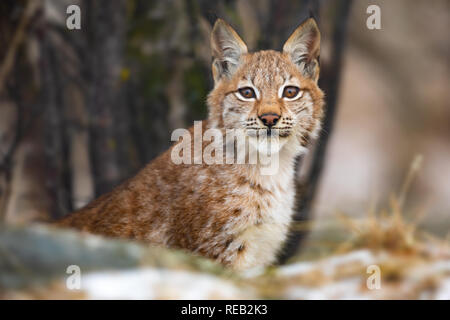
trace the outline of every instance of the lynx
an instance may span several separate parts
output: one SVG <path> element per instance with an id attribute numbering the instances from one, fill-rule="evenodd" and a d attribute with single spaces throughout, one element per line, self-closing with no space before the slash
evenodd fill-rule
<path id="1" fill-rule="evenodd" d="M 57 222 L 59 226 L 73 228 L 106 236 L 132 239 L 156 245 L 186 250 L 215 260 L 234 269 L 241 270 L 257 266 L 266 266 L 275 262 L 278 253 L 287 236 L 292 217 L 295 197 L 294 178 L 296 156 L 304 153 L 310 140 L 319 133 L 323 110 L 323 94 L 317 84 L 319 73 L 320 32 L 314 19 L 310 18 L 301 24 L 288 39 L 281 52 L 270 50 L 249 53 L 245 44 L 231 26 L 221 19 L 217 20 L 211 33 L 213 87 L 207 98 L 208 118 L 201 123 L 203 129 L 213 128 L 222 131 L 238 129 L 244 132 L 249 141 L 248 152 L 267 152 L 256 140 L 255 132 L 267 133 L 269 140 L 276 132 L 277 140 L 276 149 L 279 165 L 276 174 L 261 175 L 259 163 L 227 164 L 175 164 L 170 156 L 177 143 L 146 166 L 135 176 L 86 206 Z"/>

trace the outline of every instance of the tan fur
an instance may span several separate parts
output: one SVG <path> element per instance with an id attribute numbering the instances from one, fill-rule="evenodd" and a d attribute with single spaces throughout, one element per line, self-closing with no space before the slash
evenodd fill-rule
<path id="1" fill-rule="evenodd" d="M 294 200 L 294 158 L 304 150 L 310 138 L 318 132 L 322 115 L 323 93 L 317 86 L 318 72 L 318 42 L 319 33 L 314 21 L 310 18 L 298 28 L 285 45 L 283 52 L 267 51 L 248 53 L 245 44 L 233 30 L 222 19 L 217 22 L 212 33 L 214 88 L 208 96 L 209 118 L 202 123 L 203 128 L 234 129 L 265 128 L 257 116 L 269 112 L 278 113 L 281 117 L 274 129 L 279 128 L 282 144 L 279 154 L 279 169 L 276 175 L 262 176 L 258 164 L 217 164 L 175 165 L 171 159 L 171 152 L 174 146 L 150 163 L 135 176 L 85 207 L 67 216 L 56 224 L 107 236 L 134 239 L 172 248 L 181 248 L 217 260 L 226 265 L 239 269 L 267 265 L 274 262 L 277 253 L 286 237 L 293 210 Z M 280 88 L 288 81 L 302 88 L 302 97 L 295 101 L 286 101 L 279 97 Z M 235 95 L 236 90 L 248 84 L 255 88 L 259 95 L 257 101 L 241 101 Z M 296 41 L 302 41 L 307 54 L 299 53 Z"/>

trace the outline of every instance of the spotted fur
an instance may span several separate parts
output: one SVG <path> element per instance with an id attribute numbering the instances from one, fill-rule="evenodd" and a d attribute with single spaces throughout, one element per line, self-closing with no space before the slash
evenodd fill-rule
<path id="1" fill-rule="evenodd" d="M 67 216 L 56 224 L 107 236 L 133 239 L 172 248 L 180 248 L 211 258 L 236 269 L 242 269 L 272 264 L 288 232 L 294 205 L 294 159 L 304 151 L 310 139 L 318 133 L 322 116 L 323 94 L 317 85 L 318 73 L 318 45 L 320 34 L 314 21 L 310 18 L 298 28 L 284 46 L 283 53 L 270 50 L 248 53 L 244 43 L 230 26 L 221 20 L 217 21 L 212 33 L 214 88 L 208 96 L 209 117 L 202 124 L 203 128 L 217 128 L 224 132 L 228 129 L 243 129 L 251 140 L 251 132 L 266 130 L 259 117 L 266 112 L 280 114 L 280 119 L 272 129 L 277 131 L 280 137 L 279 168 L 276 174 L 267 176 L 261 175 L 259 164 L 174 164 L 171 160 L 171 148 L 150 163 L 135 176 L 85 207 Z M 301 89 L 301 97 L 293 102 L 280 98 L 280 88 L 288 83 L 296 85 Z M 255 101 L 242 101 L 234 94 L 241 86 L 250 86 L 258 92 Z"/>

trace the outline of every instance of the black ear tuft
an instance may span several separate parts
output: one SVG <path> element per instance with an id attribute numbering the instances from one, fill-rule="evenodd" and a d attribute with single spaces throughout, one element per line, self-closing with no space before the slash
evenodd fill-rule
<path id="1" fill-rule="evenodd" d="M 214 24 L 219 18 L 216 12 L 211 10 L 209 10 L 205 13 L 205 17 L 208 22 L 212 25 L 214 25 Z"/>

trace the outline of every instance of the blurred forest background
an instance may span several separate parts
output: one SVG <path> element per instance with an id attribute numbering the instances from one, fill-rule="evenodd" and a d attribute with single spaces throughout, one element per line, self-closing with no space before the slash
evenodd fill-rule
<path id="1" fill-rule="evenodd" d="M 299 167 L 299 190 L 304 191 L 298 221 L 312 212 L 324 222 L 339 210 L 355 216 L 365 214 L 370 203 L 385 204 L 391 193 L 398 192 L 415 154 L 423 154 L 424 162 L 410 191 L 408 206 L 427 213 L 424 226 L 442 235 L 450 228 L 450 125 L 449 90 L 450 68 L 450 4 L 448 0 L 418 1 L 278 0 L 170 0 L 166 1 L 116 0 L 77 1 L 73 0 L 2 0 L 0 4 L 0 220 L 13 223 L 52 220 L 84 205 L 132 175 L 170 145 L 170 133 L 176 128 L 192 126 L 193 121 L 206 118 L 205 98 L 212 86 L 209 41 L 211 26 L 217 16 L 223 18 L 235 27 L 251 50 L 280 49 L 291 32 L 312 13 L 317 19 L 322 33 L 322 63 L 321 86 L 327 94 L 328 114 L 321 140 Z M 66 7 L 77 3 L 82 11 L 81 30 L 67 30 L 66 25 Z M 381 31 L 366 28 L 367 6 L 377 3 L 381 9 Z"/>

